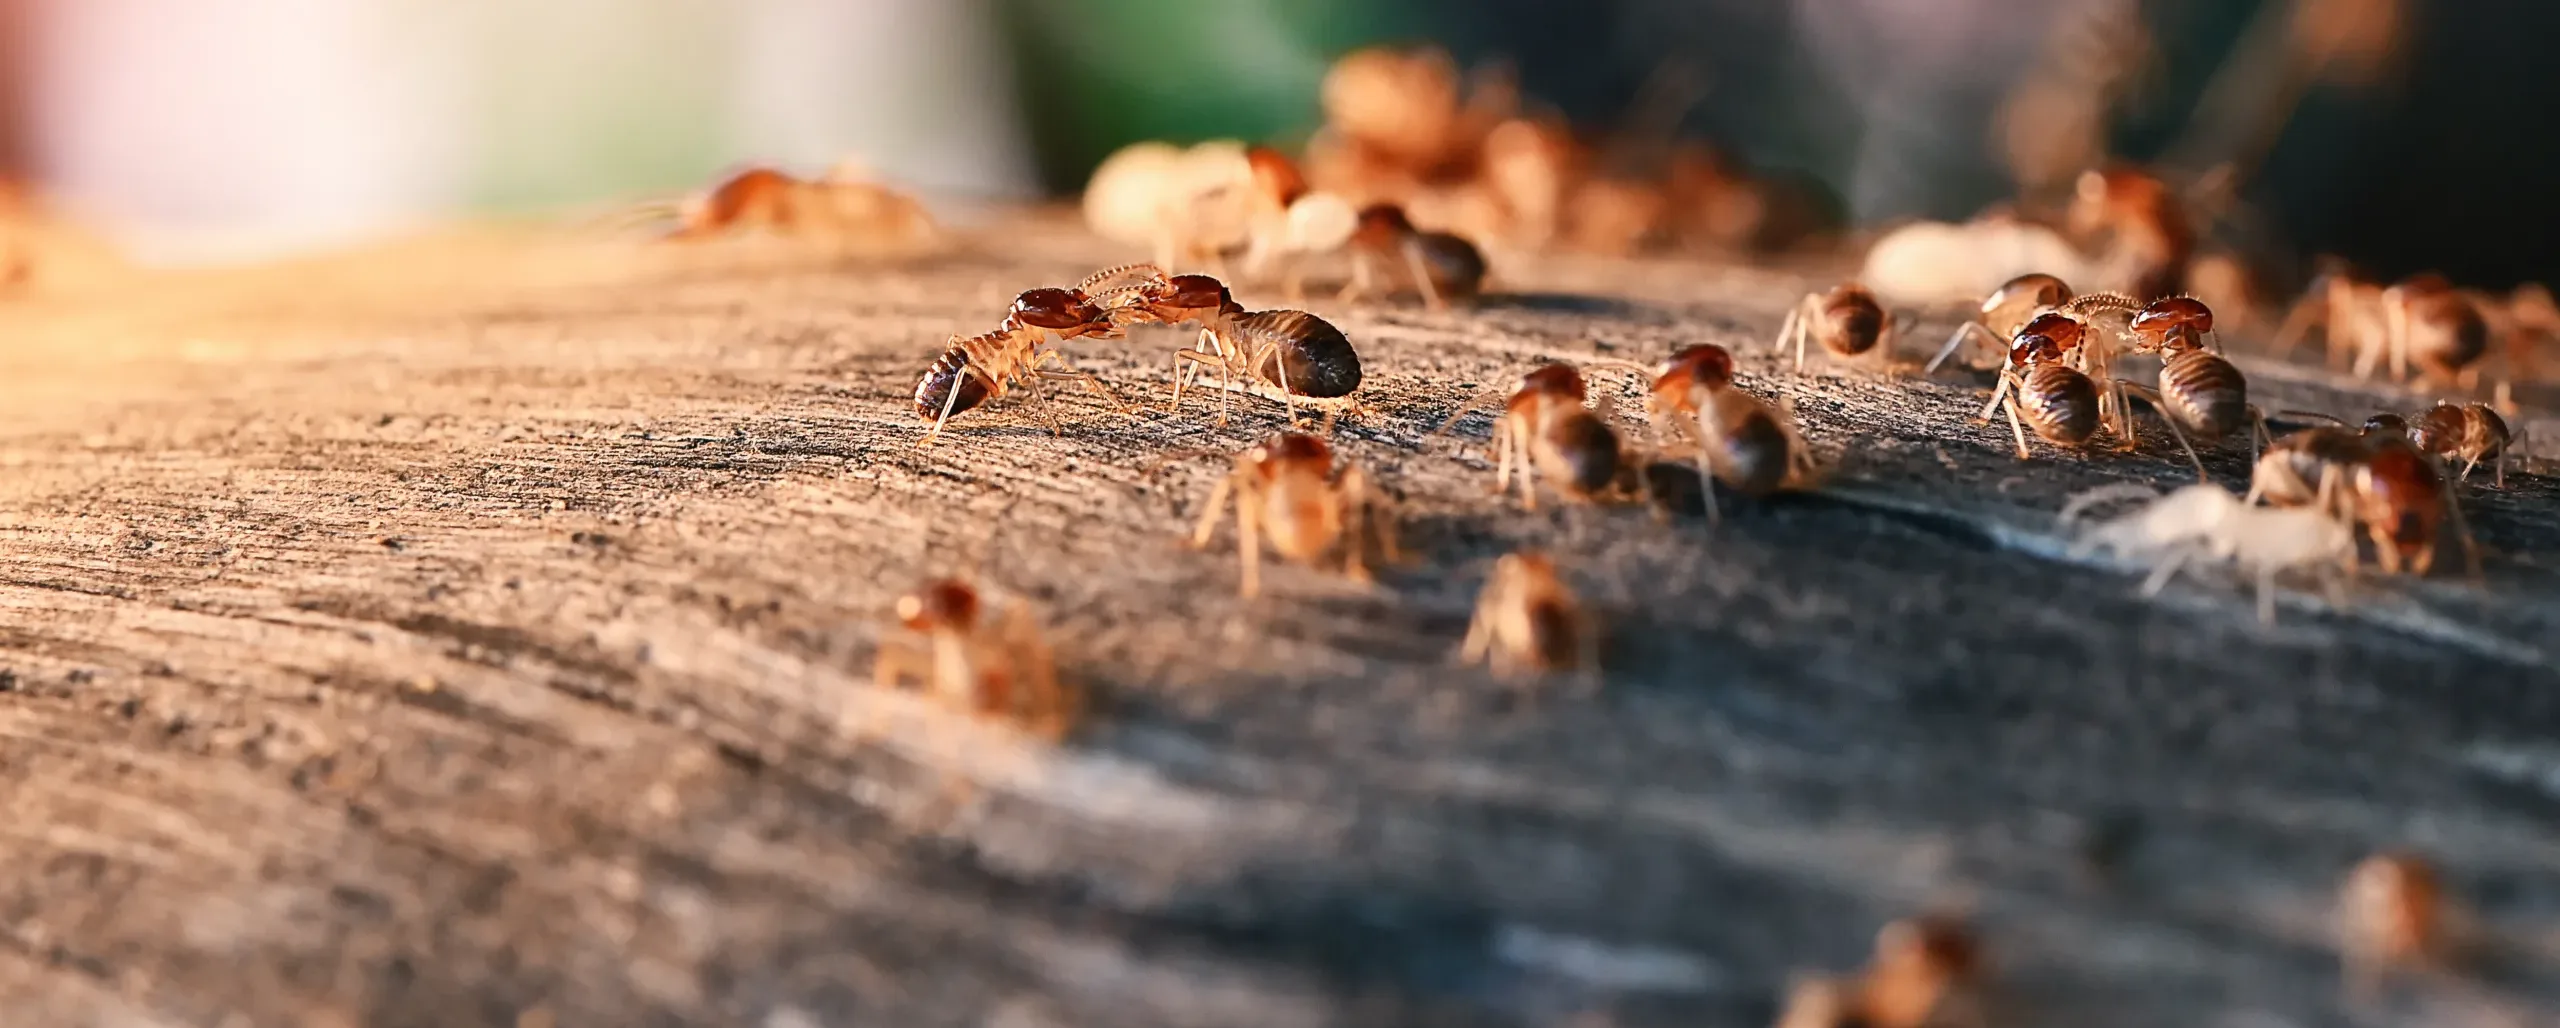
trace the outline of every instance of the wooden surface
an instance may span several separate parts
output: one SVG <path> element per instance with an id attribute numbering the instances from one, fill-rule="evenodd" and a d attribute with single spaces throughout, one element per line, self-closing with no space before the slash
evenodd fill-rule
<path id="1" fill-rule="evenodd" d="M 641 252 L 625 245 L 479 237 L 269 271 L 168 275 L 7 307 L 0 358 L 0 1021 L 10 1025 L 1764 1025 L 1791 971 L 1854 966 L 1881 922 L 1942 903 L 1971 908 L 1992 949 L 2001 1025 L 2560 1024 L 2560 525 L 2550 478 L 2464 493 L 2488 576 L 2360 584 L 2344 607 L 2289 589 L 2271 629 L 2231 579 L 2190 576 L 2145 601 L 2134 570 L 2072 554 L 2053 517 L 2069 495 L 2118 480 L 2178 485 L 2186 466 L 2166 448 L 2015 462 L 2001 431 L 1970 424 L 1988 376 L 1891 377 L 1826 367 L 1798 380 L 1755 353 L 1745 383 L 1789 395 L 1835 470 L 1829 492 L 1734 508 L 1716 527 L 1623 509 L 1518 510 L 1491 497 L 1481 420 L 1423 439 L 1460 401 L 1533 357 L 1652 359 L 1693 340 L 1758 347 L 1810 277 L 1680 264 L 1507 266 L 1515 294 L 1466 313 L 1313 304 L 1356 340 L 1369 380 L 1336 443 L 1399 497 L 1413 561 L 1368 590 L 1308 569 L 1270 568 L 1264 598 L 1238 600 L 1233 550 L 1188 551 L 1179 538 L 1234 452 L 1276 428 L 1277 406 L 1248 400 L 1236 421 L 1117 415 L 1069 393 L 1055 438 L 1015 399 L 956 421 L 946 444 L 921 451 L 906 395 L 946 335 L 990 326 L 1014 291 L 1128 257 L 1043 223 L 909 264 L 844 263 L 759 246 Z M 1043 606 L 1066 673 L 1098 694 L 1091 723 L 1058 748 L 866 684 L 891 599 L 922 577 L 960 571 Z M 2484 967 L 2365 1009 L 2342 1004 L 2327 917 L 2338 874 L 2382 846 L 2435 854 L 2495 940 Z M 1605 686 L 1592 696 L 1522 690 L 1449 663 L 1491 561 L 1522 545 L 1553 551 L 1608 629 Z M 1074 345 L 1122 393 L 1161 406 L 1171 335 Z M 2365 411 L 2312 374 L 2255 366 L 2264 404 Z M 2123 837 L 2112 886 L 2088 872 L 2092 840 Z M 2241 485 L 2246 455 L 2222 452 L 2215 476 Z"/>

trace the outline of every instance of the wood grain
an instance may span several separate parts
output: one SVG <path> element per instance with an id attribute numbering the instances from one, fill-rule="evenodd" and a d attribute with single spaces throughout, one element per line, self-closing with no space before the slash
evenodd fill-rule
<path id="1" fill-rule="evenodd" d="M 160 275 L 12 306 L 0 372 L 0 1021 L 50 1025 L 1763 1025 L 1792 970 L 1853 966 L 1882 921 L 1941 903 L 1971 908 L 1990 942 L 2005 1025 L 2552 1023 L 2560 1019 L 2560 608 L 2552 479 L 2463 495 L 2490 558 L 2486 580 L 2362 581 L 2342 605 L 2290 588 L 2275 626 L 2257 624 L 2245 585 L 2206 573 L 2141 599 L 2134 570 L 2072 552 L 2053 515 L 2072 493 L 2123 480 L 2173 487 L 2188 473 L 2171 446 L 2016 462 L 2001 428 L 1972 425 L 1987 375 L 1785 374 L 1760 347 L 1811 278 L 1787 270 L 1559 261 L 1502 268 L 1515 293 L 1463 312 L 1313 304 L 1359 344 L 1369 376 L 1336 444 L 1396 494 L 1413 559 L 1367 589 L 1306 568 L 1267 568 L 1264 598 L 1238 600 L 1232 549 L 1186 550 L 1180 536 L 1233 453 L 1278 427 L 1278 405 L 1249 399 L 1227 426 L 1054 396 L 1055 438 L 1021 397 L 964 417 L 929 450 L 905 396 L 946 335 L 990 326 L 1014 291 L 1126 259 L 1044 218 L 1018 218 L 945 255 L 883 265 L 744 245 L 673 249 L 495 233 L 260 271 Z M 1481 420 L 1425 438 L 1459 403 L 1534 358 L 1651 360 L 1695 340 L 1747 349 L 1744 383 L 1789 398 L 1834 469 L 1826 492 L 1733 507 L 1717 526 L 1626 509 L 1518 510 L 1492 497 Z M 961 571 L 1043 608 L 1066 671 L 1100 698 L 1092 723 L 1060 748 L 868 686 L 868 658 L 894 596 L 923 577 Z M 2327 918 L 2338 875 L 2385 845 L 2433 852 L 2497 940 L 2485 967 L 2363 1010 L 2342 1004 Z M 1450 663 L 1477 588 L 1499 554 L 1528 545 L 1550 550 L 1607 627 L 1605 687 L 1590 697 L 1518 688 Z M 1122 396 L 1162 407 L 1171 334 L 1073 345 Z M 2308 372 L 2250 364 L 2268 404 L 2354 411 L 2382 402 Z M 2089 847 L 2119 837 L 2112 885 L 2087 873 Z M 2246 453 L 2213 455 L 2218 480 L 2243 484 Z"/>

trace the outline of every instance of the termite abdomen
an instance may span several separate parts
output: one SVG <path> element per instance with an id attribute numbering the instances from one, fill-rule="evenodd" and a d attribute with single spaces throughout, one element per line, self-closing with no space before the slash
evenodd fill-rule
<path id="1" fill-rule="evenodd" d="M 1235 332 L 1247 341 L 1246 353 L 1257 353 L 1264 344 L 1276 345 L 1277 353 L 1271 360 L 1255 360 L 1257 373 L 1268 382 L 1281 385 L 1283 374 L 1288 392 L 1312 398 L 1333 398 L 1349 395 L 1360 385 L 1362 375 L 1359 358 L 1347 337 L 1337 328 L 1322 319 L 1302 311 L 1278 310 L 1248 313 L 1234 318 Z"/>
<path id="2" fill-rule="evenodd" d="M 943 417 L 948 402 L 948 413 L 955 415 L 984 403 L 990 395 L 986 382 L 978 376 L 968 372 L 969 357 L 965 347 L 953 346 L 931 365 L 917 385 L 914 398 L 918 415 L 928 421 Z M 951 395 L 956 386 L 959 394 L 955 400 Z"/>

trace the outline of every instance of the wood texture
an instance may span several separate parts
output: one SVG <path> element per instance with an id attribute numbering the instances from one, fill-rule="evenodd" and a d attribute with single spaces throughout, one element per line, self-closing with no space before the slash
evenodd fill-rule
<path id="1" fill-rule="evenodd" d="M 2203 573 L 2143 600 L 2134 570 L 2071 551 L 2053 516 L 2069 495 L 2115 481 L 2179 485 L 2186 463 L 2170 447 L 2014 461 L 2004 427 L 1973 426 L 1988 375 L 1786 374 L 1759 349 L 1813 277 L 1689 264 L 1505 266 L 1514 293 L 1466 313 L 1316 304 L 1361 346 L 1369 378 L 1336 443 L 1398 496 L 1412 560 L 1369 589 L 1305 568 L 1267 567 L 1265 597 L 1240 601 L 1231 543 L 1192 552 L 1180 538 L 1233 453 L 1277 427 L 1277 405 L 1247 398 L 1234 421 L 1111 413 L 1087 395 L 1057 394 L 1055 438 L 1021 397 L 962 418 L 929 450 L 905 396 L 946 335 L 991 326 L 1013 293 L 1127 257 L 1032 219 L 933 259 L 878 265 L 742 245 L 681 250 L 479 236 L 262 272 L 162 276 L 10 307 L 0 445 L 0 1020 L 13 1025 L 1765 1025 L 1791 971 L 1853 966 L 1882 921 L 1939 904 L 1973 910 L 1994 959 L 2001 1025 L 2560 1024 L 2560 608 L 2552 479 L 2463 497 L 2490 558 L 2486 580 L 2364 581 L 2341 605 L 2289 588 L 2276 626 L 2258 625 L 2244 584 Z M 1693 340 L 1749 349 L 1744 382 L 1788 397 L 1834 468 L 1826 492 L 1733 507 L 1717 526 L 1625 509 L 1520 509 L 1492 497 L 1481 419 L 1425 439 L 1460 402 L 1535 357 L 1652 359 Z M 868 658 L 894 596 L 925 575 L 967 571 L 1041 605 L 1067 674 L 1098 694 L 1092 722 L 1060 748 L 868 686 Z M 2437 855 L 2495 942 L 2475 972 L 2356 1009 L 2341 1000 L 2327 914 L 2339 874 L 2367 851 L 2404 845 Z M 1598 693 L 1528 690 L 1450 665 L 1478 584 L 1503 551 L 1550 550 L 1609 630 Z M 1072 346 L 1122 396 L 1162 406 L 1172 334 Z M 2251 365 L 2267 404 L 2357 412 L 2375 402 L 2302 372 Z M 2122 850 L 2109 885 L 2088 873 L 2090 848 Z M 2213 455 L 2218 480 L 2244 484 L 2245 453 Z"/>

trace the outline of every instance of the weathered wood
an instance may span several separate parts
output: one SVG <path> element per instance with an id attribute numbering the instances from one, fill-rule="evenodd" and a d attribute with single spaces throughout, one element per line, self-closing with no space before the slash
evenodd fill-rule
<path id="1" fill-rule="evenodd" d="M 0 1006 L 10 1024 L 1762 1025 L 1790 970 L 1853 965 L 1877 924 L 1937 902 L 1969 904 L 1990 940 L 2006 1025 L 2349 1024 L 2326 927 L 2337 876 L 2376 847 L 2432 851 L 2503 941 L 2486 973 L 2400 1000 L 2454 1019 L 2482 1006 L 2527 1024 L 2560 1019 L 2560 688 L 2553 481 L 2464 494 L 2490 558 L 2487 581 L 2363 582 L 2344 608 L 2289 590 L 2276 627 L 2258 625 L 2245 586 L 2204 575 L 2142 600 L 2128 571 L 2069 553 L 2052 515 L 2077 490 L 2187 475 L 2173 447 L 2015 462 L 2001 428 L 1970 424 L 1988 376 L 1783 375 L 1761 348 L 1807 277 L 1672 263 L 1504 267 L 1505 282 L 1545 290 L 1458 313 L 1316 304 L 1363 348 L 1368 382 L 1336 441 L 1400 497 L 1413 561 L 1368 590 L 1300 568 L 1266 567 L 1266 597 L 1239 601 L 1233 550 L 1187 551 L 1179 537 L 1233 452 L 1277 427 L 1277 405 L 1249 400 L 1234 423 L 1109 412 L 1087 395 L 1054 390 L 1055 439 L 1021 397 L 964 417 L 930 450 L 905 397 L 947 334 L 990 326 L 1012 294 L 1124 257 L 1039 221 L 955 254 L 898 266 L 832 262 L 750 247 L 647 251 L 610 244 L 475 240 L 268 272 L 166 277 L 11 309 L 0 428 Z M 1835 466 L 1830 493 L 1737 506 L 1715 527 L 1616 508 L 1521 511 L 1491 496 L 1480 420 L 1424 438 L 1462 400 L 1533 357 L 1651 359 L 1702 339 L 1748 350 L 1746 383 L 1787 395 Z M 867 686 L 867 659 L 892 597 L 921 577 L 960 570 L 1023 593 L 1048 610 L 1065 669 L 1101 700 L 1087 730 L 1057 749 Z M 1476 589 L 1497 555 L 1523 545 L 1553 551 L 1609 628 L 1599 694 L 1530 693 L 1450 665 Z M 1172 334 L 1070 347 L 1126 397 L 1161 407 Z M 2306 376 L 2259 369 L 2271 406 L 2372 403 Z M 2082 874 L 2083 848 L 2138 825 L 2111 888 Z M 2225 484 L 2243 481 L 2244 453 L 2210 457 Z"/>

